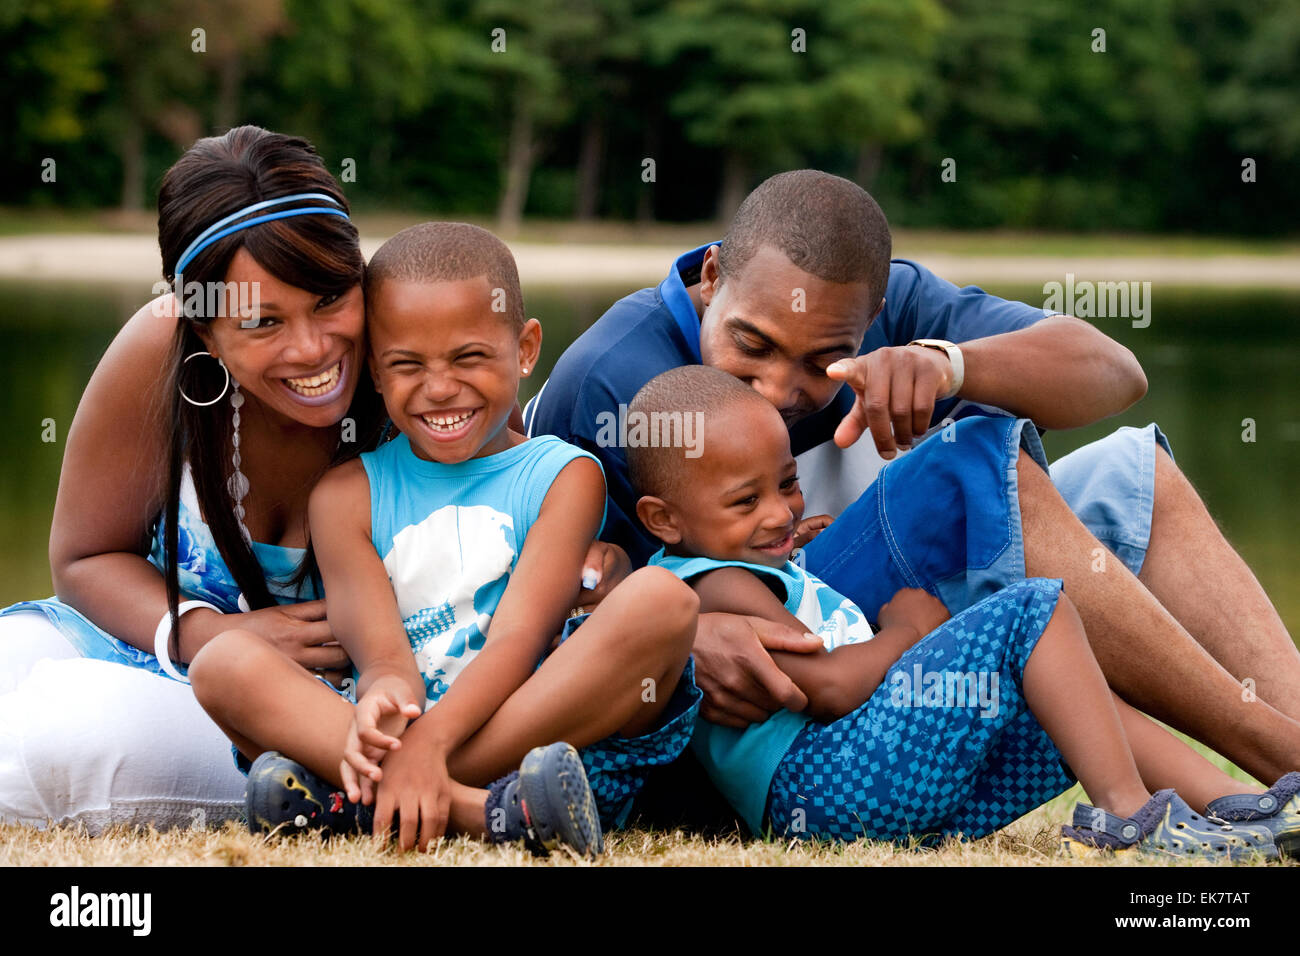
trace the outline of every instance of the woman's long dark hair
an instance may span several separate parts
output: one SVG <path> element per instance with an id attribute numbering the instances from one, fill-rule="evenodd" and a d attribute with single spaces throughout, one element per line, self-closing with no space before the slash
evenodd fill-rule
<path id="1" fill-rule="evenodd" d="M 181 399 L 180 390 L 200 402 L 220 393 L 226 378 L 217 362 L 203 356 L 187 363 L 184 357 L 207 349 L 195 330 L 216 317 L 206 314 L 208 295 L 184 297 L 187 288 L 210 288 L 209 283 L 224 282 L 231 258 L 241 246 L 276 279 L 321 296 L 342 294 L 362 282 L 365 265 L 356 228 L 349 219 L 331 215 L 303 215 L 269 222 L 231 234 L 204 249 L 184 270 L 185 289 L 175 288 L 175 266 L 186 247 L 208 226 L 243 207 L 262 200 L 306 192 L 326 193 L 348 209 L 345 197 L 313 147 L 304 139 L 273 133 L 255 126 L 240 126 L 221 136 L 198 140 L 165 174 L 158 197 L 158 231 L 165 279 L 173 283 L 179 314 L 171 359 L 170 434 L 164 519 L 165 576 L 173 642 L 179 632 L 178 525 L 180 491 L 185 463 L 189 463 L 199 506 L 223 560 L 252 610 L 275 604 L 262 570 L 239 528 L 228 487 L 232 469 L 232 411 L 228 399 L 201 408 Z M 355 424 L 355 441 L 340 441 L 331 458 L 331 467 L 375 446 L 386 421 L 382 402 L 372 385 L 366 363 L 361 363 L 354 397 L 346 417 Z M 315 560 L 310 550 L 295 582 L 315 576 Z"/>

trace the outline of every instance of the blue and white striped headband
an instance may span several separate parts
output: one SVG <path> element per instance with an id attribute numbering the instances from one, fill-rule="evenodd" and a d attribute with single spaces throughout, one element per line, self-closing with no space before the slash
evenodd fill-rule
<path id="1" fill-rule="evenodd" d="M 265 222 L 307 214 L 327 214 L 350 218 L 336 199 L 324 193 L 301 193 L 254 203 L 227 216 L 210 226 L 197 236 L 181 255 L 174 270 L 174 275 L 181 275 L 185 267 L 202 251 L 215 242 L 233 233 Z M 241 217 L 260 210 L 294 201 L 307 199 L 324 200 L 333 206 L 306 206 L 259 216 L 232 225 L 228 225 Z"/>

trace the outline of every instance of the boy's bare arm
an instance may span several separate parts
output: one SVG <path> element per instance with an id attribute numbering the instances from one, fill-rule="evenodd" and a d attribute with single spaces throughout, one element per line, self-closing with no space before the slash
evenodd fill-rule
<path id="1" fill-rule="evenodd" d="M 326 596 L 326 614 L 333 633 L 349 654 L 360 676 L 356 692 L 359 700 L 371 684 L 382 675 L 396 677 L 408 684 L 416 700 L 423 703 L 426 694 L 423 678 L 415 662 L 386 569 L 371 540 L 369 484 L 362 462 L 355 460 L 332 469 L 315 485 L 308 506 L 309 526 Z"/>
<path id="2" fill-rule="evenodd" d="M 771 654 L 773 660 L 793 681 L 810 701 L 804 713 L 823 723 L 829 723 L 849 713 L 866 701 L 881 683 L 890 666 L 921 637 L 912 626 L 884 627 L 871 641 L 839 647 L 829 652 L 802 654 L 778 651 Z M 806 631 L 806 627 L 786 609 L 781 601 L 755 574 L 742 568 L 719 568 L 692 581 L 701 601 L 701 612 L 714 611 L 754 616 Z"/>
<path id="3" fill-rule="evenodd" d="M 922 637 L 913 627 L 897 626 L 883 628 L 869 641 L 839 646 L 828 653 L 807 655 L 773 651 L 772 659 L 809 697 L 808 715 L 821 723 L 830 723 L 850 713 L 866 702 L 881 685 L 890 667 Z"/>

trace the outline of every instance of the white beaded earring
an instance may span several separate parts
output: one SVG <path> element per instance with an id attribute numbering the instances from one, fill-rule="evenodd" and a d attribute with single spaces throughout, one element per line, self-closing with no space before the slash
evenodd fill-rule
<path id="1" fill-rule="evenodd" d="M 244 397 L 241 393 L 239 385 L 232 377 L 230 381 L 232 386 L 231 405 L 233 409 L 232 430 L 232 440 L 233 450 L 231 458 L 233 472 L 228 480 L 227 488 L 234 501 L 233 511 L 242 536 L 245 542 L 251 546 L 251 536 L 244 522 L 246 512 L 242 503 L 249 491 L 249 481 L 241 470 L 241 453 L 240 449 L 241 439 L 240 428 L 241 420 L 240 409 L 244 402 Z"/>

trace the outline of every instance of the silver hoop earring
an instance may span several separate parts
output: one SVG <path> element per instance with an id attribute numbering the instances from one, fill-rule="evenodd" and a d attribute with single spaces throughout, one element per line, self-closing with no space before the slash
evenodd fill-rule
<path id="1" fill-rule="evenodd" d="M 217 358 L 218 363 L 225 375 L 225 382 L 221 391 L 214 399 L 202 402 L 193 400 L 185 393 L 178 383 L 177 388 L 182 398 L 191 405 L 198 407 L 206 407 L 217 403 L 224 397 L 229 389 L 231 381 L 230 373 L 221 359 Z M 204 356 L 213 357 L 209 351 L 197 351 L 185 357 L 182 364 L 186 364 L 195 357 Z"/>

